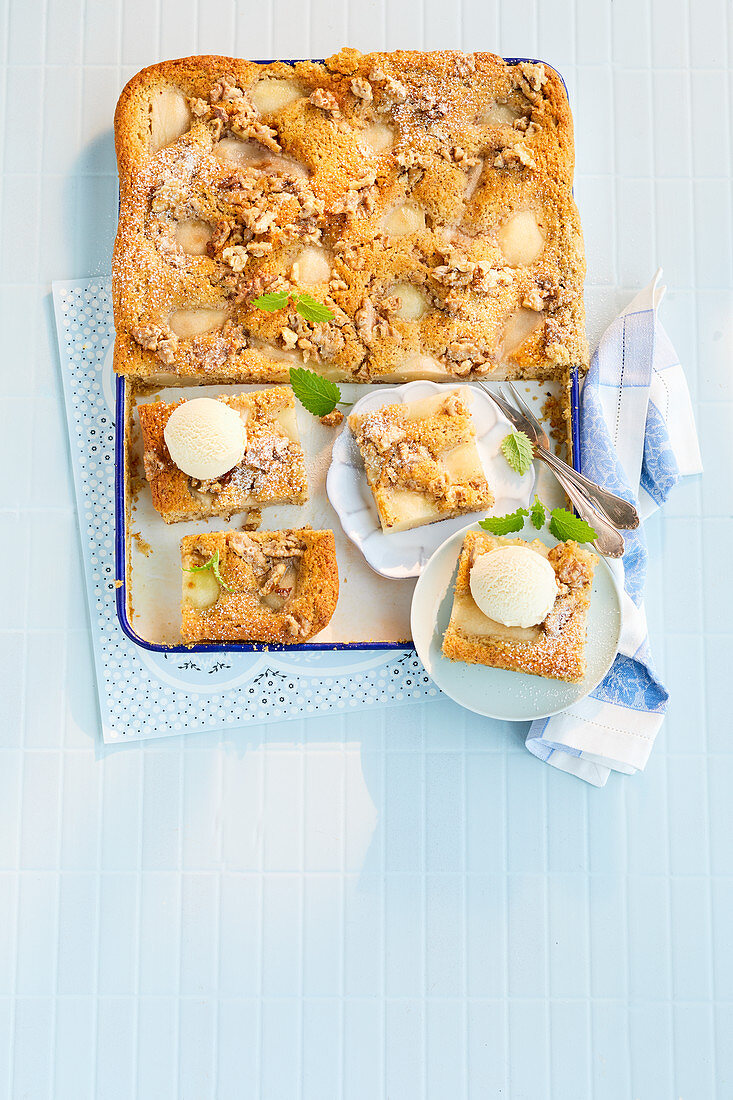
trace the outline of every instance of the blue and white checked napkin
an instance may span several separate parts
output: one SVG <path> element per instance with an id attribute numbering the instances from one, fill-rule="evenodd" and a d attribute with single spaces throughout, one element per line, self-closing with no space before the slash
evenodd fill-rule
<path id="1" fill-rule="evenodd" d="M 686 377 L 671 343 L 657 316 L 665 288 L 659 285 L 659 273 L 604 333 L 592 361 L 582 392 L 580 412 L 580 439 L 583 471 L 594 480 L 638 505 L 642 521 L 658 508 L 681 477 L 703 471 Z M 597 786 L 604 786 L 612 769 L 629 774 L 644 769 L 666 710 L 668 695 L 654 669 L 649 646 L 643 600 L 647 561 L 646 543 L 642 528 L 635 532 L 624 532 L 626 548 L 622 561 L 624 573 L 623 626 L 618 655 L 605 679 L 590 695 L 561 714 L 532 723 L 525 745 L 534 755 Z"/>

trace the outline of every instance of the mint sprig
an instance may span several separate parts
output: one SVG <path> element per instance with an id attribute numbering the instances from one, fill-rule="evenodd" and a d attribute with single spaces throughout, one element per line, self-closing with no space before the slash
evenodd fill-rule
<path id="1" fill-rule="evenodd" d="M 306 368 L 291 367 L 289 372 L 291 385 L 295 396 L 307 411 L 318 417 L 326 415 L 332 412 L 341 400 L 341 392 L 339 386 L 332 381 Z"/>
<path id="2" fill-rule="evenodd" d="M 551 513 L 549 528 L 554 537 L 561 541 L 573 540 L 579 543 L 590 542 L 597 538 L 597 533 L 591 525 L 564 508 L 554 508 Z"/>
<path id="3" fill-rule="evenodd" d="M 292 295 L 286 289 L 267 293 L 253 300 L 251 304 L 257 308 L 269 313 L 276 312 L 285 308 L 292 301 L 298 314 L 311 323 L 325 323 L 334 319 L 335 314 L 329 307 L 319 302 L 307 293 Z"/>
<path id="4" fill-rule="evenodd" d="M 546 510 L 544 505 L 539 499 L 536 494 L 530 510 L 530 521 L 536 530 L 540 530 L 544 525 L 546 521 Z"/>
<path id="5" fill-rule="evenodd" d="M 216 549 L 207 562 L 202 565 L 189 567 L 185 570 L 191 572 L 200 572 L 211 569 L 219 585 L 228 591 L 233 593 L 233 589 L 222 579 L 220 572 L 220 567 L 219 550 Z"/>
<path id="6" fill-rule="evenodd" d="M 520 508 L 514 512 L 498 517 L 488 517 L 479 522 L 479 526 L 483 529 L 495 535 L 504 535 L 522 530 L 525 517 L 529 515 L 528 510 Z"/>
<path id="7" fill-rule="evenodd" d="M 252 301 L 252 305 L 266 312 L 275 312 L 283 309 L 287 305 L 289 296 L 287 291 L 283 290 L 268 293 L 257 298 Z"/>
<path id="8" fill-rule="evenodd" d="M 297 312 L 308 321 L 312 323 L 324 323 L 334 319 L 334 314 L 332 310 L 306 293 L 303 293 L 298 296 L 295 307 Z"/>
<path id="9" fill-rule="evenodd" d="M 536 530 L 540 530 L 545 524 L 547 517 L 547 508 L 536 495 L 531 510 L 519 508 L 515 512 L 500 516 L 487 517 L 478 523 L 481 528 L 497 536 L 518 532 L 523 529 L 525 517 L 530 517 L 530 521 Z M 567 541 L 571 540 L 581 543 L 591 542 L 596 539 L 597 533 L 591 525 L 566 509 L 558 507 L 550 511 L 549 530 L 558 541 Z"/>
<path id="10" fill-rule="evenodd" d="M 502 440 L 501 450 L 509 466 L 520 475 L 524 475 L 531 467 L 534 455 L 534 450 L 532 442 L 524 432 L 514 429 Z"/>

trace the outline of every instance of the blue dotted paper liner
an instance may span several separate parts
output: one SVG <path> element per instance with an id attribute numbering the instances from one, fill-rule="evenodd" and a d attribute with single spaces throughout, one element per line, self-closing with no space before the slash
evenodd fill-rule
<path id="1" fill-rule="evenodd" d="M 104 742 L 115 742 L 235 727 L 253 721 L 257 723 L 419 701 L 439 694 L 414 652 L 375 651 L 158 653 L 141 649 L 124 635 L 117 620 L 114 545 L 114 382 L 111 361 L 114 333 L 109 278 L 53 283 L 53 293 L 80 533 L 82 546 Z"/>

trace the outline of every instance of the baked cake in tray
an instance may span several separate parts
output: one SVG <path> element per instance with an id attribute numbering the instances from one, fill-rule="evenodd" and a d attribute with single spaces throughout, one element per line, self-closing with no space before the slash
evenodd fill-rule
<path id="1" fill-rule="evenodd" d="M 553 68 L 541 63 L 508 64 L 490 53 L 404 52 L 365 54 L 345 48 L 323 63 L 267 64 L 209 55 L 161 63 L 141 71 L 125 86 L 114 117 L 121 205 L 113 265 L 116 370 L 134 380 L 158 383 L 283 381 L 291 365 L 304 363 L 333 379 L 362 381 L 453 380 L 477 377 L 566 378 L 569 366 L 587 363 L 582 288 L 585 268 L 580 223 L 571 191 L 574 153 L 571 115 L 563 83 Z M 294 308 L 301 293 L 326 306 L 331 317 L 319 320 Z M 288 303 L 268 313 L 253 302 L 278 291 Z"/>
<path id="2" fill-rule="evenodd" d="M 333 531 L 304 529 L 252 532 L 216 532 L 183 537 L 181 544 L 183 579 L 182 608 L 182 639 L 188 644 L 204 641 L 250 641 L 287 644 L 302 643 L 322 631 L 332 617 L 338 598 L 339 584 Z"/>
<path id="3" fill-rule="evenodd" d="M 374 497 L 383 531 L 402 531 L 439 520 L 491 507 L 494 497 L 486 479 L 477 447 L 470 411 L 471 391 L 466 387 L 460 390 L 403 403 L 383 406 L 371 413 L 351 415 L 348 421 L 364 461 L 366 476 Z"/>
<path id="4" fill-rule="evenodd" d="M 571 682 L 581 682 L 585 674 L 586 619 L 590 601 L 594 569 L 598 557 L 572 540 L 548 549 L 542 542 L 495 536 L 482 532 L 469 531 L 465 537 L 460 557 L 451 616 L 442 647 L 443 654 L 451 660 L 480 664 Z M 471 593 L 470 576 L 476 557 L 506 546 L 527 547 L 546 558 L 555 570 L 558 592 L 554 604 L 542 623 L 532 627 L 506 626 L 489 618 L 480 610 Z"/>
<path id="5" fill-rule="evenodd" d="M 226 517 L 249 510 L 255 523 L 259 522 L 259 508 L 276 504 L 302 504 L 308 497 L 303 451 L 299 439 L 292 388 L 278 385 L 264 390 L 217 397 L 241 416 L 245 423 L 246 443 L 241 462 L 221 477 L 202 481 L 191 477 L 176 466 L 172 459 L 164 438 L 166 425 L 172 413 L 181 403 L 154 402 L 137 406 L 142 431 L 145 474 L 150 486 L 154 506 L 167 523 L 206 518 L 210 516 Z"/>

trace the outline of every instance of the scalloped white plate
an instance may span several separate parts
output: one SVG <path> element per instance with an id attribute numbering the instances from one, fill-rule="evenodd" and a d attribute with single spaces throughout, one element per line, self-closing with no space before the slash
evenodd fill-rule
<path id="1" fill-rule="evenodd" d="M 473 519 L 483 518 L 487 511 L 465 514 L 406 531 L 386 533 L 382 531 L 375 502 L 367 482 L 362 460 L 355 440 L 347 424 L 333 446 L 332 459 L 326 482 L 327 495 L 338 515 L 345 533 L 362 552 L 369 565 L 385 578 L 400 579 L 418 576 L 433 553 L 452 534 Z M 487 480 L 495 496 L 495 503 L 489 514 L 501 515 L 529 505 L 535 482 L 534 466 L 522 477 L 510 468 L 500 451 L 501 440 L 512 430 L 509 422 L 480 388 L 470 385 L 473 396 L 471 407 L 479 454 Z M 451 387 L 429 381 L 415 381 L 396 387 L 387 387 L 368 393 L 356 403 L 351 412 L 371 412 L 384 405 L 417 400 L 437 391 L 446 393 Z"/>

